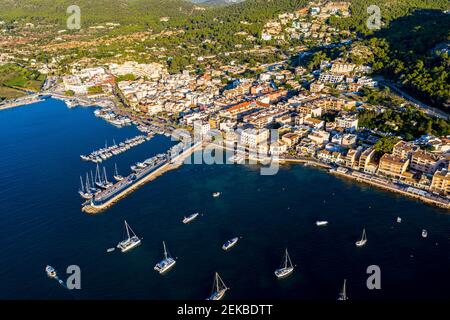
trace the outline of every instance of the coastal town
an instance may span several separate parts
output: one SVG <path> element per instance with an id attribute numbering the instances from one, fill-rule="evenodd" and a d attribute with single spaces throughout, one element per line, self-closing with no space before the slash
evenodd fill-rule
<path id="1" fill-rule="evenodd" d="M 361 115 L 369 113 L 374 117 L 381 116 L 389 112 L 407 112 L 438 118 L 431 111 L 400 97 L 395 98 L 396 104 L 388 106 L 365 99 L 367 92 L 381 92 L 386 87 L 377 79 L 372 77 L 371 65 L 350 62 L 346 53 L 333 60 L 320 60 L 314 65 L 306 65 L 301 62 L 313 54 L 302 46 L 293 54 L 293 58 L 273 63 L 250 65 L 232 60 L 229 64 L 206 64 L 202 71 L 190 66 L 178 73 L 170 73 L 166 66 L 158 62 L 144 63 L 130 60 L 93 65 L 90 59 L 77 61 L 64 75 L 48 75 L 40 93 L 22 100 L 3 101 L 0 109 L 39 101 L 43 95 L 65 100 L 69 107 L 93 105 L 103 107 L 95 113 L 115 126 L 134 125 L 147 134 L 170 134 L 177 129 L 193 130 L 197 125 L 206 140 L 222 140 L 226 148 L 245 150 L 242 156 L 234 156 L 232 161 L 243 164 L 250 153 L 257 153 L 261 158 L 276 157 L 281 162 L 300 162 L 327 168 L 334 174 L 404 194 L 446 208 L 450 208 L 450 135 L 435 136 L 431 129 L 419 136 L 395 134 L 396 122 L 386 122 L 395 129 L 386 132 L 376 127 L 367 127 L 361 123 Z M 352 42 L 354 35 L 328 26 L 324 21 L 332 15 L 350 16 L 349 3 L 324 1 L 311 3 L 295 12 L 282 14 L 265 24 L 262 34 L 263 41 L 282 41 L 286 38 L 307 40 L 309 46 L 335 47 Z M 448 121 L 445 115 L 439 114 L 440 121 Z M 412 120 L 411 126 L 418 125 Z"/>

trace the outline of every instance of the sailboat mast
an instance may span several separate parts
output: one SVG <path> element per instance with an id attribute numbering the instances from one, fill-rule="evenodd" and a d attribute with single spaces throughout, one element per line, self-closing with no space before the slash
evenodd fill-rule
<path id="1" fill-rule="evenodd" d="M 82 181 L 82 176 L 80 175 L 81 189 L 82 192 L 85 193 L 83 179 Z"/>
<path id="2" fill-rule="evenodd" d="M 128 238 L 129 240 L 130 238 L 129 228 L 127 223 L 125 219 L 125 225 Z"/>
<path id="3" fill-rule="evenodd" d="M 344 279 L 344 281 L 342 293 L 342 296 L 345 300 L 346 296 L 346 279 Z"/>
<path id="4" fill-rule="evenodd" d="M 107 168 L 103 167 L 104 179 L 105 184 L 109 183 L 108 182 L 106 171 L 106 169 Z"/>
<path id="5" fill-rule="evenodd" d="M 91 182 L 92 186 L 95 187 L 93 176 L 92 169 L 90 172 Z"/>
<path id="6" fill-rule="evenodd" d="M 86 177 L 86 192 L 90 192 L 91 190 L 89 189 L 91 189 L 89 181 L 89 175 L 87 172 Z"/>
<path id="7" fill-rule="evenodd" d="M 164 254 L 165 260 L 166 258 L 167 260 L 168 256 L 165 243 L 163 240 Z"/>
<path id="8" fill-rule="evenodd" d="M 219 278 L 220 278 L 218 273 L 216 271 L 216 276 L 215 280 L 216 286 L 216 292 L 219 292 L 220 291 L 219 282 Z"/>

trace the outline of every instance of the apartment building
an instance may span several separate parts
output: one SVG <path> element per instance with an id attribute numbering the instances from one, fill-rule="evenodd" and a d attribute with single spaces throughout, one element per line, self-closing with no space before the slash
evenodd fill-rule
<path id="1" fill-rule="evenodd" d="M 411 161 L 410 165 L 411 169 L 419 171 L 428 174 L 433 174 L 437 169 L 439 162 L 439 157 L 436 155 L 426 151 L 422 150 L 418 150 L 414 152 L 413 152 L 411 157 Z"/>
<path id="2" fill-rule="evenodd" d="M 435 192 L 442 193 L 440 194 L 448 195 L 450 192 L 450 172 L 447 170 L 443 170 L 439 171 L 436 171 L 433 176 L 431 185 L 430 189 Z"/>
<path id="3" fill-rule="evenodd" d="M 401 158 L 397 156 L 389 154 L 384 154 L 381 158 L 379 164 L 378 173 L 388 176 L 399 178 L 405 173 L 408 167 L 410 160 L 405 158 Z"/>

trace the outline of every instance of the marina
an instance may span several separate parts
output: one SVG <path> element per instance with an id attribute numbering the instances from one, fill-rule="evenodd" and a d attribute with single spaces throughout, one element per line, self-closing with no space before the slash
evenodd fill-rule
<path id="1" fill-rule="evenodd" d="M 80 155 L 81 160 L 90 161 L 94 163 L 100 163 L 109 159 L 143 143 L 150 140 L 154 136 L 150 135 L 146 136 L 142 135 L 139 135 L 132 138 L 127 139 L 124 141 L 117 144 L 113 139 L 113 145 L 109 146 L 106 141 L 104 147 L 94 151 L 87 155 Z"/>
<path id="2" fill-rule="evenodd" d="M 155 178 L 166 171 L 175 169 L 181 165 L 183 160 L 191 154 L 191 153 L 202 145 L 199 141 L 191 146 L 180 143 L 168 150 L 167 153 L 162 153 L 147 159 L 143 162 L 136 164 L 131 174 L 115 184 L 106 184 L 100 180 L 99 186 L 105 190 L 95 194 L 90 200 L 82 205 L 82 211 L 92 214 L 100 212 L 106 209 L 141 185 Z M 104 175 L 106 178 L 106 171 Z"/>

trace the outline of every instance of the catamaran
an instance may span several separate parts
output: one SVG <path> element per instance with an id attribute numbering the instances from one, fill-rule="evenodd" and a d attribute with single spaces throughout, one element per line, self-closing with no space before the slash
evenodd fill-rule
<path id="1" fill-rule="evenodd" d="M 158 271 L 161 275 L 162 274 L 166 272 L 174 266 L 176 262 L 169 254 L 166 248 L 165 242 L 163 240 L 164 254 L 164 259 L 155 265 L 154 270 Z"/>
<path id="2" fill-rule="evenodd" d="M 339 294 L 339 296 L 337 300 L 339 301 L 343 301 L 348 300 L 348 298 L 346 294 L 346 279 L 344 279 L 344 282 L 342 290 Z"/>
<path id="3" fill-rule="evenodd" d="M 288 251 L 286 248 L 285 253 L 281 266 L 279 269 L 275 270 L 275 274 L 277 278 L 283 278 L 288 276 L 293 272 L 294 268 L 291 261 L 290 257 L 288 253 Z"/>
<path id="4" fill-rule="evenodd" d="M 185 224 L 187 224 L 196 219 L 199 215 L 199 213 L 195 213 L 188 216 L 189 217 L 184 217 L 183 222 Z"/>
<path id="5" fill-rule="evenodd" d="M 117 181 L 121 181 L 125 178 L 123 176 L 119 175 L 117 167 L 117 164 L 115 164 L 114 180 L 115 179 Z"/>
<path id="6" fill-rule="evenodd" d="M 222 249 L 226 251 L 230 249 L 237 244 L 237 243 L 239 239 L 240 238 L 236 237 L 234 238 L 233 238 L 227 241 L 223 244 Z"/>
<path id="7" fill-rule="evenodd" d="M 212 293 L 206 300 L 221 300 L 223 297 L 225 293 L 229 288 L 228 288 L 220 277 L 218 273 L 216 271 L 215 275 Z"/>
<path id="8" fill-rule="evenodd" d="M 127 238 L 120 242 L 117 246 L 117 248 L 121 249 L 121 252 L 126 252 L 141 244 L 141 239 L 139 239 L 131 228 L 125 220 L 125 227 L 127 235 Z"/>
<path id="9" fill-rule="evenodd" d="M 46 272 L 48 276 L 52 278 L 56 278 L 57 274 L 56 271 L 52 266 L 48 265 L 47 265 L 45 269 Z"/>
<path id="10" fill-rule="evenodd" d="M 367 239 L 365 229 L 363 229 L 362 237 L 361 240 L 360 240 L 355 243 L 357 247 L 361 247 L 365 245 L 367 241 Z"/>
<path id="11" fill-rule="evenodd" d="M 316 221 L 316 225 L 319 226 L 326 226 L 328 223 L 328 221 Z"/>

